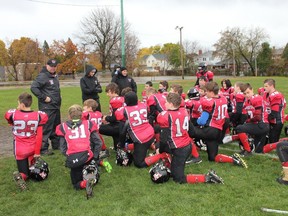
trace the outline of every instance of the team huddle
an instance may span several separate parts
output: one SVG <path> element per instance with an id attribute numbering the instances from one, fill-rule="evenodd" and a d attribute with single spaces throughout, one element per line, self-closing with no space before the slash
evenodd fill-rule
<path id="1" fill-rule="evenodd" d="M 86 189 L 87 200 L 93 193 L 93 188 L 100 179 L 99 166 L 103 167 L 109 174 L 113 168 L 107 160 L 110 155 L 109 151 L 102 136 L 111 136 L 113 140 L 113 145 L 110 150 L 116 152 L 116 164 L 122 166 L 128 166 L 133 163 L 137 168 L 151 167 L 149 172 L 151 180 L 156 183 L 164 183 L 171 177 L 176 183 L 208 183 L 223 184 L 224 180 L 213 169 L 204 174 L 185 174 L 185 165 L 203 162 L 198 151 L 206 151 L 208 160 L 219 163 L 230 163 L 244 168 L 248 168 L 245 157 L 251 156 L 255 153 L 267 153 L 276 148 L 285 175 L 276 179 L 280 183 L 288 185 L 288 138 L 279 139 L 286 119 L 284 115 L 286 104 L 284 96 L 275 89 L 275 81 L 271 79 L 266 79 L 262 88 L 258 88 L 258 94 L 254 94 L 253 87 L 248 83 L 236 82 L 233 87 L 229 79 L 223 79 L 220 85 L 205 76 L 199 76 L 195 85 L 185 94 L 181 85 L 175 84 L 169 85 L 167 81 L 161 81 L 157 89 L 153 88 L 152 82 L 148 81 L 140 99 L 132 88 L 126 87 L 120 91 L 119 86 L 113 82 L 108 84 L 105 89 L 106 94 L 109 98 L 110 115 L 103 115 L 99 109 L 99 100 L 91 99 L 83 100 L 83 106 L 74 104 L 68 109 L 69 120 L 58 124 L 54 131 L 59 140 L 60 151 L 66 156 L 66 167 L 70 168 L 70 178 L 75 189 Z M 49 169 L 47 163 L 40 158 L 43 135 L 42 129 L 48 120 L 48 116 L 44 111 L 31 111 L 32 97 L 29 93 L 22 93 L 18 98 L 18 108 L 6 112 L 5 119 L 13 126 L 14 144 L 14 152 L 18 169 L 13 175 L 16 182 L 23 191 L 27 189 L 26 180 L 29 178 L 39 180 L 43 180 L 48 177 Z M 237 140 L 242 151 L 229 155 L 219 153 L 219 146 Z M 154 152 L 148 155 L 149 151 Z M 287 136 L 287 127 L 285 131 Z"/>

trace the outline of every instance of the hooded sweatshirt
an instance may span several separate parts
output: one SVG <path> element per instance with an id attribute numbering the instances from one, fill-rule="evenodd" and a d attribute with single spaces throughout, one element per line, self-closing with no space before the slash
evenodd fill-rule
<path id="1" fill-rule="evenodd" d="M 121 71 L 119 71 L 117 75 L 113 76 L 112 80 L 110 81 L 116 83 L 118 85 L 120 92 L 121 94 L 121 92 L 124 88 L 129 87 L 131 88 L 133 92 L 137 93 L 137 85 L 133 78 L 127 75 L 128 76 L 123 76 L 122 73 L 122 68 Z"/>
<path id="2" fill-rule="evenodd" d="M 88 99 L 93 99 L 97 101 L 99 100 L 99 95 L 97 94 L 102 92 L 102 88 L 96 76 L 95 75 L 97 74 L 97 70 L 94 66 L 90 65 L 87 65 L 86 67 L 85 74 L 80 80 L 80 85 L 82 93 L 82 98 L 83 102 Z M 96 72 L 93 77 L 89 76 L 90 70 L 91 72 L 94 68 L 96 71 Z"/>

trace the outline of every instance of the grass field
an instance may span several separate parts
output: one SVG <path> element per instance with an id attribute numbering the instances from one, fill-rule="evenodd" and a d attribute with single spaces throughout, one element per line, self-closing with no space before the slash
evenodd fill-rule
<path id="1" fill-rule="evenodd" d="M 21 192 L 17 189 L 12 179 L 12 174 L 16 169 L 16 164 L 13 157 L 0 158 L 0 215 L 74 215 L 178 215 L 274 215 L 261 212 L 260 207 L 288 210 L 287 201 L 287 193 L 288 187 L 278 184 L 275 180 L 281 173 L 281 165 L 274 152 L 268 155 L 257 155 L 247 158 L 248 169 L 243 168 L 229 164 L 220 164 L 208 162 L 206 152 L 200 152 L 203 160 L 202 164 L 186 166 L 185 172 L 194 174 L 207 173 L 208 169 L 213 168 L 225 181 L 225 185 L 203 184 L 176 184 L 171 180 L 165 184 L 159 185 L 154 184 L 150 181 L 149 168 L 138 169 L 133 166 L 129 167 L 122 167 L 116 166 L 114 152 L 108 159 L 113 167 L 112 173 L 108 174 L 102 169 L 100 181 L 94 189 L 94 197 L 86 201 L 85 191 L 75 191 L 70 182 L 69 169 L 64 167 L 64 157 L 57 151 L 55 155 L 43 157 L 49 163 L 50 171 L 49 178 L 43 182 L 28 181 L 29 191 Z M 29 87 L 0 89 L 1 93 L 0 113 L 3 116 L 8 109 L 17 107 L 17 96 L 24 91 L 30 92 Z M 63 103 L 61 108 L 62 118 L 66 119 L 68 107 L 76 103 L 81 104 L 81 90 L 77 87 L 62 87 L 62 93 Z M 258 78 L 244 77 L 235 79 L 231 78 L 232 84 L 236 81 L 250 82 L 256 90 L 263 85 L 264 77 Z M 275 77 L 277 87 L 288 99 L 287 78 Z M 219 152 L 230 155 L 239 150 L 238 146 L 231 144 L 221 147 Z M 105 93 L 101 93 L 101 104 L 104 115 L 108 112 L 108 100 Z M 180 83 L 186 91 L 194 84 L 189 81 L 178 80 L 170 83 Z M 1 122 L 1 127 L 8 125 L 2 117 Z M 105 138 L 108 146 L 112 145 L 111 139 Z M 35 98 L 33 108 L 37 110 L 37 102 Z M 139 96 L 144 85 L 139 85 Z"/>

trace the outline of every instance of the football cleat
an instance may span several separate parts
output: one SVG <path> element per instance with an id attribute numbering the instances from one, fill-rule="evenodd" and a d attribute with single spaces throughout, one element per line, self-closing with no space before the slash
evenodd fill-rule
<path id="1" fill-rule="evenodd" d="M 205 182 L 208 183 L 213 183 L 224 184 L 224 180 L 220 177 L 217 175 L 215 171 L 211 169 L 211 171 L 210 169 L 206 175 L 206 179 Z"/>
<path id="2" fill-rule="evenodd" d="M 281 184 L 288 185 L 288 181 L 284 180 L 283 179 L 282 177 L 278 177 L 276 180 L 277 182 Z"/>
<path id="3" fill-rule="evenodd" d="M 103 166 L 108 173 L 111 173 L 112 169 L 112 168 L 111 164 L 107 161 L 103 161 Z"/>
<path id="4" fill-rule="evenodd" d="M 248 165 L 247 164 L 241 157 L 238 153 L 234 153 L 231 157 L 232 157 L 233 161 L 234 164 L 240 166 L 245 167 L 243 168 L 248 168 Z"/>
<path id="5" fill-rule="evenodd" d="M 200 156 L 196 157 L 194 157 L 190 155 L 186 161 L 185 163 L 188 164 L 193 164 L 191 163 L 199 164 L 203 161 L 202 160 Z"/>
<path id="6" fill-rule="evenodd" d="M 225 136 L 222 141 L 224 145 L 225 144 L 228 143 L 232 141 L 232 136 L 230 135 L 226 136 Z"/>
<path id="7" fill-rule="evenodd" d="M 242 157 L 245 157 L 252 156 L 252 151 L 249 152 L 245 150 L 243 150 L 238 154 Z"/>
<path id="8" fill-rule="evenodd" d="M 19 188 L 23 191 L 28 189 L 27 185 L 24 179 L 23 179 L 21 174 L 17 171 L 16 170 L 13 174 L 13 178 Z"/>
<path id="9" fill-rule="evenodd" d="M 100 151 L 99 155 L 99 159 L 101 160 L 105 158 L 108 158 L 110 155 L 110 153 L 108 149 L 107 149 Z"/>

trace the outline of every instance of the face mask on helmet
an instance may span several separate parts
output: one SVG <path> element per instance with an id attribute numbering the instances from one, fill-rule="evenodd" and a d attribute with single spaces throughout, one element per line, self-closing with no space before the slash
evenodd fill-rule
<path id="1" fill-rule="evenodd" d="M 189 99 L 194 98 L 199 98 L 200 96 L 200 95 L 197 89 L 193 88 L 191 88 L 188 92 L 187 94 L 188 98 L 191 98 Z"/>
<path id="2" fill-rule="evenodd" d="M 168 181 L 170 177 L 171 173 L 170 169 L 165 166 L 163 161 L 161 160 L 158 161 L 149 171 L 151 179 L 154 183 L 163 183 Z"/>
<path id="3" fill-rule="evenodd" d="M 129 152 L 125 152 L 125 151 L 121 149 L 117 149 L 116 156 L 116 164 L 122 166 L 128 166 L 132 163 L 133 159 L 133 155 Z"/>
<path id="4" fill-rule="evenodd" d="M 95 161 L 93 159 L 90 163 L 90 164 L 84 166 L 82 172 L 83 176 L 83 180 L 88 180 L 92 178 L 95 179 L 95 184 L 99 181 L 100 177 L 100 175 L 98 167 Z"/>
<path id="5" fill-rule="evenodd" d="M 44 159 L 39 158 L 29 167 L 30 173 L 29 177 L 34 180 L 39 181 L 46 180 L 44 179 L 48 178 L 49 170 L 48 163 L 43 160 Z"/>

